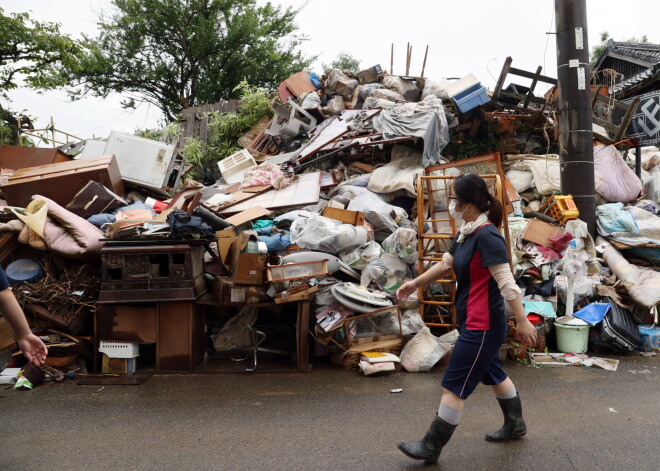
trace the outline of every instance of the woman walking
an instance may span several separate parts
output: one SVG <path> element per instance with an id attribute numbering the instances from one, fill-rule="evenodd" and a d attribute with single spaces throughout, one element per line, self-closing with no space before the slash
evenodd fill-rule
<path id="1" fill-rule="evenodd" d="M 455 302 L 459 335 L 442 380 L 443 393 L 438 412 L 425 436 L 419 441 L 398 444 L 399 449 L 411 458 L 421 460 L 428 464 L 437 462 L 442 449 L 451 437 L 461 417 L 465 401 L 480 382 L 491 386 L 504 415 L 504 425 L 498 430 L 486 434 L 486 439 L 492 441 L 505 441 L 526 435 L 526 425 L 522 417 L 521 401 L 513 383 L 504 371 L 499 352 L 507 334 L 507 322 L 504 309 L 505 298 L 515 316 L 518 336 L 529 345 L 536 344 L 536 330 L 524 313 L 520 289 L 515 283 L 509 264 L 505 242 L 498 229 L 502 225 L 503 209 L 500 201 L 491 195 L 484 180 L 476 175 L 468 174 L 457 177 L 452 186 L 449 209 L 460 229 L 448 252 L 444 256 L 442 261 L 417 278 L 402 285 L 397 292 L 397 299 L 404 300 L 419 288 L 445 276 L 454 268 L 457 281 Z"/>

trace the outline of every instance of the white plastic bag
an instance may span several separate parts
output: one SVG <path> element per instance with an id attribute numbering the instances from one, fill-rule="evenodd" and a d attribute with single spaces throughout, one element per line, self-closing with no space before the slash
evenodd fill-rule
<path id="1" fill-rule="evenodd" d="M 364 227 L 345 224 L 335 220 L 315 214 L 308 218 L 298 218 L 292 223 L 290 231 L 290 239 L 292 244 L 297 244 L 303 248 L 335 254 L 353 249 L 367 242 L 367 231 Z"/>
<path id="2" fill-rule="evenodd" d="M 417 333 L 413 339 L 408 342 L 403 349 L 400 356 L 402 365 L 405 370 L 409 372 L 429 372 L 432 368 L 447 352 L 449 348 L 449 344 L 443 343 L 431 333 L 429 327 L 425 327 Z"/>
<path id="3" fill-rule="evenodd" d="M 365 213 L 365 219 L 377 230 L 388 230 L 393 233 L 399 227 L 397 223 L 401 220 L 407 219 L 408 216 L 406 211 L 399 207 L 391 205 L 385 202 L 375 194 L 367 190 L 367 192 L 352 199 L 346 209 L 353 211 L 360 211 Z"/>
<path id="4" fill-rule="evenodd" d="M 385 252 L 397 256 L 405 262 L 405 263 L 410 264 L 417 262 L 418 258 L 417 247 L 417 234 L 415 230 L 407 228 L 398 228 L 389 236 L 383 241 L 382 245 Z"/>
<path id="5" fill-rule="evenodd" d="M 361 286 L 368 287 L 373 280 L 378 287 L 389 293 L 394 293 L 403 283 L 405 278 L 408 274 L 408 268 L 406 264 L 396 256 L 390 254 L 384 253 L 381 257 L 376 260 L 371 262 L 362 270 L 361 279 Z"/>
<path id="6" fill-rule="evenodd" d="M 425 324 L 420 314 L 418 309 L 405 309 L 401 315 L 401 320 L 402 332 L 404 336 L 416 334 L 421 330 L 425 328 Z"/>
<path id="7" fill-rule="evenodd" d="M 340 256 L 341 260 L 352 268 L 357 270 L 361 270 L 371 262 L 381 257 L 383 250 L 379 244 L 375 241 L 371 241 L 353 250 L 341 253 Z"/>

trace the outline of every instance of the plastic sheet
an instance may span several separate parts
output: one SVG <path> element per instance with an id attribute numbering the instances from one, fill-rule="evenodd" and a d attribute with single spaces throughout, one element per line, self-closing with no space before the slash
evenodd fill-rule
<path id="1" fill-rule="evenodd" d="M 292 223 L 290 233 L 290 239 L 292 244 L 298 244 L 300 247 L 311 250 L 317 250 L 333 254 L 350 250 L 366 243 L 367 241 L 367 231 L 364 227 L 354 226 L 350 224 L 344 224 L 338 221 L 318 215 L 313 215 L 308 218 L 298 218 Z"/>
<path id="2" fill-rule="evenodd" d="M 438 338 L 432 335 L 429 328 L 426 326 L 418 332 L 413 339 L 408 342 L 403 349 L 400 356 L 402 365 L 405 370 L 409 372 L 429 372 L 432 368 L 450 349 L 450 345 L 447 343 L 440 342 Z"/>

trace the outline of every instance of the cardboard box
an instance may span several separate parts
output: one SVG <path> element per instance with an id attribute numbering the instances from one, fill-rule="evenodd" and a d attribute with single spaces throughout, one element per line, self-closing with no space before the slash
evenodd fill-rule
<path id="1" fill-rule="evenodd" d="M 215 276 L 213 286 L 213 292 L 217 301 L 223 305 L 235 305 L 252 304 L 268 300 L 264 287 L 256 285 L 236 285 L 232 278 L 223 276 Z"/>
<path id="2" fill-rule="evenodd" d="M 232 227 L 220 231 L 216 231 L 215 235 L 217 239 L 218 254 L 219 258 L 228 269 L 229 265 L 227 262 L 227 256 L 232 245 L 236 238 L 235 229 Z"/>
<path id="3" fill-rule="evenodd" d="M 258 237 L 256 231 L 244 231 L 236 238 L 232 244 L 226 259 L 231 271 L 234 282 L 238 284 L 261 285 L 264 283 L 264 272 L 267 259 L 267 254 L 255 253 L 250 253 L 245 251 L 250 241 L 255 247 L 258 242 Z"/>
<path id="4" fill-rule="evenodd" d="M 563 229 L 544 222 L 537 219 L 531 219 L 522 236 L 523 240 L 547 247 L 552 247 L 552 242 L 548 239 L 562 235 L 565 231 Z"/>

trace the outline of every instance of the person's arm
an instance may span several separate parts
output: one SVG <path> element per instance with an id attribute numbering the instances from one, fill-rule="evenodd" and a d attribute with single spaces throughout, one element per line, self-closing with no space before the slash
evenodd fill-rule
<path id="1" fill-rule="evenodd" d="M 453 256 L 447 251 L 443 256 L 442 260 L 427 271 L 413 280 L 404 283 L 397 291 L 396 295 L 398 300 L 405 301 L 414 291 L 420 287 L 428 284 L 448 274 L 452 268 L 453 260 Z"/>
<path id="2" fill-rule="evenodd" d="M 531 323 L 525 314 L 520 289 L 516 284 L 512 274 L 508 263 L 502 263 L 487 267 L 497 283 L 502 295 L 508 304 L 514 314 L 516 321 L 516 330 L 520 338 L 530 346 L 536 345 L 537 335 L 536 329 Z"/>
<path id="3" fill-rule="evenodd" d="M 20 349 L 27 360 L 36 366 L 40 366 L 44 363 L 47 356 L 47 349 L 42 340 L 31 332 L 24 314 L 10 287 L 0 291 L 0 313 L 8 322 L 13 332 Z"/>

